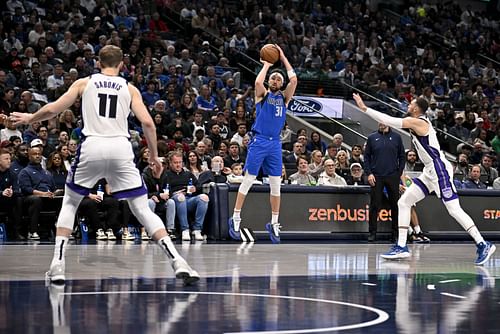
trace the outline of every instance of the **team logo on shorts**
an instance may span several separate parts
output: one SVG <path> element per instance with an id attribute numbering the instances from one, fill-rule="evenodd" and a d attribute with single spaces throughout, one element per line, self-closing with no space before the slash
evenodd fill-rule
<path id="1" fill-rule="evenodd" d="M 442 195 L 444 199 L 449 198 L 453 196 L 453 192 L 452 188 L 448 187 L 446 187 L 442 189 Z"/>

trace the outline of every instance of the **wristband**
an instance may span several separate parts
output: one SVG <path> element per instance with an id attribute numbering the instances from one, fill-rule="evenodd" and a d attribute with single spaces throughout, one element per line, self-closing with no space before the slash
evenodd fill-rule
<path id="1" fill-rule="evenodd" d="M 294 78 L 292 77 L 296 77 L 296 74 L 294 70 L 292 69 L 290 70 L 288 70 L 287 73 L 289 79 Z"/>

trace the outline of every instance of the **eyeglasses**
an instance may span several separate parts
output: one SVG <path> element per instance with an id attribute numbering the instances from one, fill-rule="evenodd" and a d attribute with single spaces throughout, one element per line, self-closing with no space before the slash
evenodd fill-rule
<path id="1" fill-rule="evenodd" d="M 334 167 L 334 164 L 326 164 L 325 167 Z"/>

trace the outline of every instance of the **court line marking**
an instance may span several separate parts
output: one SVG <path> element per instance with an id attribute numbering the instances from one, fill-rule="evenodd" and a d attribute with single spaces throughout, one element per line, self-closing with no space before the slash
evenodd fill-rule
<path id="1" fill-rule="evenodd" d="M 458 282 L 462 281 L 459 279 L 450 279 L 448 280 L 444 280 L 437 282 L 443 284 L 447 283 Z"/>
<path id="2" fill-rule="evenodd" d="M 376 286 L 378 285 L 374 283 L 364 282 L 360 284 L 363 284 L 361 285 L 372 286 Z"/>
<path id="3" fill-rule="evenodd" d="M 439 293 L 442 295 L 451 297 L 461 299 L 467 299 L 467 297 L 459 295 L 443 292 Z"/>
<path id="4" fill-rule="evenodd" d="M 227 332 L 224 334 L 291 334 L 314 333 L 333 331 L 349 330 L 372 326 L 382 323 L 389 319 L 388 313 L 380 309 L 364 305 L 352 303 L 331 300 L 292 296 L 274 295 L 243 293 L 221 292 L 178 291 L 149 291 L 107 291 L 85 292 L 62 292 L 61 295 L 81 296 L 90 295 L 105 295 L 128 294 L 190 294 L 211 295 L 234 296 L 240 296 L 282 299 L 306 301 L 330 304 L 334 304 L 358 308 L 373 312 L 379 316 L 376 319 L 365 322 L 349 325 L 324 328 L 290 330 L 274 331 L 231 332 Z"/>

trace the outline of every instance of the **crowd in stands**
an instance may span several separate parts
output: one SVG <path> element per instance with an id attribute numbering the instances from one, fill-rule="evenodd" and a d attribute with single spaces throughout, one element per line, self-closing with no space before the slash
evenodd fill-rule
<path id="1" fill-rule="evenodd" d="M 8 0 L 1 4 L 0 40 L 0 112 L 7 115 L 14 111 L 34 113 L 43 105 L 60 97 L 75 80 L 98 72 L 98 52 L 106 44 L 118 45 L 124 52 L 124 63 L 120 74 L 139 89 L 156 125 L 159 153 L 166 163 L 162 175 L 152 175 L 147 162 L 149 152 L 138 121 L 131 115 L 129 122 L 131 141 L 137 157 L 137 166 L 143 173 L 149 193 L 150 207 L 163 217 L 168 229 L 173 231 L 175 218 L 180 222 L 182 239 L 200 239 L 208 201 L 202 187 L 211 182 L 240 183 L 255 110 L 253 87 L 254 78 L 247 71 L 258 69 L 259 50 L 266 42 L 279 44 L 301 78 L 325 76 L 367 90 L 374 90 L 380 99 L 392 103 L 398 100 L 402 108 L 418 95 L 429 101 L 427 115 L 439 131 L 439 139 L 443 148 L 457 155 L 455 178 L 457 187 L 500 189 L 498 162 L 500 155 L 500 136 L 498 64 L 500 60 L 498 26 L 493 12 L 478 12 L 452 4 L 428 4 L 410 0 L 405 10 L 390 19 L 361 1 L 338 2 L 256 1 L 193 2 L 125 0 L 111 2 L 95 0 L 37 2 Z M 82 105 L 79 101 L 56 119 L 19 128 L 7 122 L 0 131 L 0 155 L 13 161 L 9 164 L 0 162 L 0 171 L 10 170 L 12 181 L 3 197 L 19 196 L 29 210 L 30 230 L 16 232 L 37 240 L 39 213 L 48 207 L 56 210 L 64 187 L 64 180 L 76 155 L 80 138 Z M 283 183 L 314 186 L 367 185 L 363 159 L 363 146 L 357 145 L 346 151 L 341 134 L 335 134 L 331 143 L 324 142 L 319 132 L 283 128 Z M 97 196 L 98 185 L 82 204 L 81 213 L 89 218 L 99 238 L 113 239 L 118 228 L 124 227 L 124 238 L 129 238 L 127 209 L 110 199 L 111 190 L 102 179 L 103 195 Z M 94 214 L 96 205 L 112 219 L 108 226 Z M 407 166 L 410 171 L 418 164 L 417 155 L 407 151 Z M 176 191 L 192 187 L 187 201 L 176 198 Z M 452 136 L 464 141 L 458 147 Z M 434 36 L 442 36 L 438 44 Z"/>

